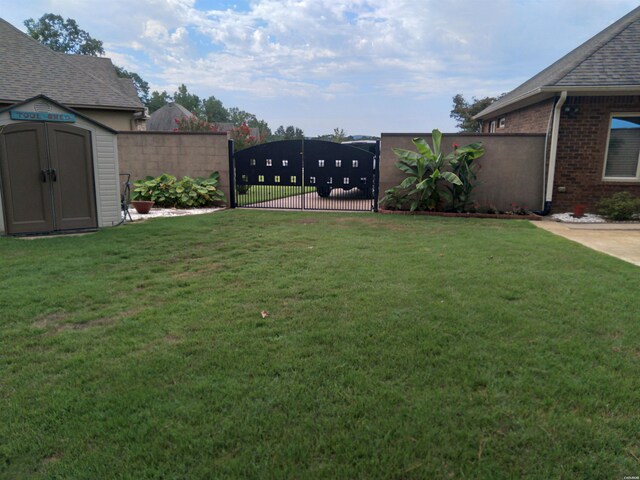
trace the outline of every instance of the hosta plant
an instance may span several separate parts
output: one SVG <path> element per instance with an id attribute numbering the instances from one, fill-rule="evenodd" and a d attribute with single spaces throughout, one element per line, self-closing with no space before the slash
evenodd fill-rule
<path id="1" fill-rule="evenodd" d="M 186 176 L 178 181 L 173 175 L 164 174 L 154 178 L 149 176 L 145 179 L 134 182 L 132 196 L 133 200 L 152 200 L 158 207 L 181 208 L 193 208 L 225 204 L 225 197 L 219 186 L 219 172 L 214 172 L 207 178 L 198 177 L 194 179 Z"/>

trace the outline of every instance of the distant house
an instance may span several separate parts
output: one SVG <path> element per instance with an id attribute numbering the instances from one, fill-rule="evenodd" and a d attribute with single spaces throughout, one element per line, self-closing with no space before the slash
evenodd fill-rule
<path id="1" fill-rule="evenodd" d="M 111 60 L 107 58 L 64 54 L 53 51 L 19 30 L 0 18 L 0 109 L 42 95 L 76 111 L 103 125 L 115 130 L 133 130 L 144 129 L 145 110 L 137 95 L 132 79 L 118 77 Z"/>
<path id="2" fill-rule="evenodd" d="M 482 133 L 545 133 L 549 144 L 544 161 L 546 165 L 545 206 L 557 211 L 566 210 L 577 204 L 586 204 L 592 211 L 599 200 L 618 191 L 630 191 L 640 196 L 640 6 L 479 113 L 475 118 L 482 120 Z"/>
<path id="3" fill-rule="evenodd" d="M 179 103 L 172 102 L 165 105 L 151 114 L 147 122 L 146 127 L 148 131 L 174 131 L 177 127 L 177 122 L 183 118 L 195 117 L 195 115 Z M 228 133 L 236 127 L 233 123 L 214 122 L 213 124 L 218 132 L 224 132 Z M 250 135 L 259 139 L 260 132 L 258 128 L 252 127 L 250 130 Z"/>
<path id="4" fill-rule="evenodd" d="M 146 124 L 147 131 L 174 131 L 177 127 L 177 123 L 180 119 L 185 118 L 194 117 L 194 114 L 183 106 L 177 103 L 171 102 L 160 108 L 151 114 Z"/>

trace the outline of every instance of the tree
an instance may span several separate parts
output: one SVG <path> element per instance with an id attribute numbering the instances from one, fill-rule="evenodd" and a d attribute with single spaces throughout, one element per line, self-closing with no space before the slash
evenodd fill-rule
<path id="1" fill-rule="evenodd" d="M 193 115 L 189 116 L 183 117 L 176 119 L 176 127 L 173 132 L 216 132 L 218 131 L 216 126 L 211 124 L 205 120 L 199 118 Z"/>
<path id="2" fill-rule="evenodd" d="M 256 119 L 249 122 L 248 126 L 252 128 L 258 128 L 260 135 L 257 143 L 264 143 L 272 135 L 270 127 L 266 121 Z"/>
<path id="3" fill-rule="evenodd" d="M 64 20 L 62 16 L 49 13 L 45 13 L 37 22 L 32 18 L 25 20 L 24 23 L 30 36 L 55 51 L 65 53 L 98 56 L 104 55 L 103 42 L 99 40 L 92 38 L 89 33 L 79 28 L 76 21 L 69 18 Z"/>
<path id="4" fill-rule="evenodd" d="M 23 21 L 30 36 L 46 46 L 57 52 L 71 54 L 77 54 L 91 56 L 104 56 L 103 42 L 91 37 L 89 33 L 79 28 L 75 20 L 69 18 L 65 20 L 62 16 L 48 13 L 42 16 L 37 22 L 31 18 Z M 136 73 L 114 65 L 117 75 L 121 78 L 132 78 L 138 96 L 142 103 L 148 106 L 149 100 L 149 85 Z"/>
<path id="5" fill-rule="evenodd" d="M 172 101 L 172 97 L 166 91 L 162 91 L 161 93 L 157 91 L 153 91 L 147 105 L 150 113 L 154 112 L 166 105 Z"/>
<path id="6" fill-rule="evenodd" d="M 185 84 L 181 84 L 178 88 L 178 91 L 174 92 L 173 99 L 174 102 L 180 104 L 195 115 L 200 117 L 204 116 L 202 110 L 201 101 L 198 95 L 189 93 L 187 88 Z"/>
<path id="7" fill-rule="evenodd" d="M 299 128 L 293 126 L 289 126 L 285 127 L 281 125 L 276 130 L 270 138 L 270 141 L 289 140 L 300 139 L 304 139 L 304 132 Z"/>
<path id="8" fill-rule="evenodd" d="M 471 103 L 466 100 L 462 94 L 458 94 L 453 97 L 453 108 L 451 111 L 450 117 L 455 119 L 457 122 L 457 127 L 461 129 L 462 132 L 481 132 L 481 122 L 472 118 L 474 116 L 500 98 L 505 95 L 504 93 L 496 97 L 487 97 L 479 99 L 473 96 Z"/>
<path id="9" fill-rule="evenodd" d="M 150 101 L 149 94 L 149 87 L 148 82 L 144 81 L 138 74 L 134 72 L 130 72 L 125 69 L 121 67 L 115 66 L 116 71 L 117 75 L 121 78 L 130 78 L 133 82 L 136 89 L 137 94 L 143 104 L 148 106 Z"/>
<path id="10" fill-rule="evenodd" d="M 235 106 L 228 109 L 229 117 L 229 122 L 233 123 L 235 127 L 239 127 L 245 124 L 251 128 L 258 128 L 260 135 L 258 139 L 257 138 L 258 143 L 262 143 L 272 137 L 271 130 L 266 121 L 258 119 L 255 114 L 241 110 Z"/>
<path id="11" fill-rule="evenodd" d="M 332 136 L 332 141 L 338 143 L 345 141 L 346 137 L 346 135 L 343 129 L 339 128 L 334 128 L 334 132 Z"/>
<path id="12" fill-rule="evenodd" d="M 253 114 L 240 109 L 236 107 L 232 107 L 228 109 L 229 115 L 229 121 L 236 126 L 240 126 L 244 123 L 250 126 L 251 123 L 257 121 L 257 117 Z"/>
<path id="13" fill-rule="evenodd" d="M 203 101 L 203 109 L 208 122 L 229 122 L 230 120 L 229 112 L 224 106 L 222 102 L 214 97 L 215 96 L 211 96 Z"/>
<path id="14" fill-rule="evenodd" d="M 244 149 L 258 144 L 259 141 L 260 140 L 251 135 L 250 127 L 246 123 L 242 123 L 242 124 L 233 128 L 229 133 L 230 138 L 234 140 L 234 150 L 239 151 Z"/>

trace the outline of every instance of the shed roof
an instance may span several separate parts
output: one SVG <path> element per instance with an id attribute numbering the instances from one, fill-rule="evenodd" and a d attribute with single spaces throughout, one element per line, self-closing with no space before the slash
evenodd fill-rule
<path id="1" fill-rule="evenodd" d="M 38 95 L 43 94 L 63 104 L 75 107 L 133 110 L 142 110 L 143 106 L 136 94 L 131 80 L 118 78 L 111 60 L 107 58 L 62 54 L 54 51 L 38 42 L 9 23 L 0 18 L 0 103 L 15 103 Z"/>
<path id="2" fill-rule="evenodd" d="M 34 97 L 26 99 L 6 107 L 0 108 L 0 114 L 5 112 L 10 111 L 40 100 L 56 105 L 60 109 L 68 111 L 90 123 L 98 126 L 105 130 L 109 131 L 110 133 L 117 134 L 118 132 L 112 128 L 87 116 L 82 113 L 77 111 L 50 98 L 45 95 L 41 94 Z"/>
<path id="3" fill-rule="evenodd" d="M 618 91 L 640 90 L 640 6 L 632 11 L 578 47 L 477 114 L 474 118 L 483 118 L 496 113 L 510 111 L 549 97 L 558 92 L 574 90 L 582 92 L 597 91 Z"/>

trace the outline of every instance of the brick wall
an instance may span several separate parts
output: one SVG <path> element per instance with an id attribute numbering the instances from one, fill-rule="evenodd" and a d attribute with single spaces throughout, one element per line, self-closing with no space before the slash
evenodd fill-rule
<path id="1" fill-rule="evenodd" d="M 536 104 L 483 121 L 482 129 L 483 133 L 489 133 L 491 121 L 496 121 L 496 133 L 546 133 L 548 128 L 550 115 L 554 104 L 554 98 Z M 498 128 L 500 118 L 505 118 L 505 124 L 504 128 Z"/>
<path id="2" fill-rule="evenodd" d="M 119 168 L 121 173 L 130 173 L 132 181 L 149 176 L 158 176 L 164 173 L 170 174 L 180 178 L 184 176 L 197 177 L 207 177 L 214 171 L 220 172 L 220 185 L 227 199 L 230 200 L 228 142 L 226 133 L 187 133 L 135 132 L 118 132 L 118 146 Z"/>
<path id="3" fill-rule="evenodd" d="M 629 191 L 640 197 L 640 182 L 617 182 L 603 180 L 604 164 L 606 152 L 610 117 L 612 113 L 633 112 L 640 112 L 640 96 L 621 96 L 617 97 L 569 97 L 565 103 L 561 117 L 553 197 L 553 212 L 569 211 L 574 204 L 587 204 L 587 211 L 595 211 L 597 203 L 603 198 L 620 191 Z M 572 112 L 565 111 L 565 107 L 571 107 Z M 565 192 L 558 191 L 558 187 L 564 187 Z"/>

